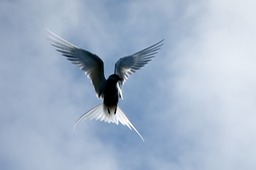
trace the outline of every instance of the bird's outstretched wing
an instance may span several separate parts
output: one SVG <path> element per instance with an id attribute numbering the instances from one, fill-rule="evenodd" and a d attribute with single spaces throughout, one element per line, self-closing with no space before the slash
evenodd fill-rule
<path id="1" fill-rule="evenodd" d="M 48 29 L 46 29 L 48 38 L 52 43 L 53 46 L 57 48 L 55 49 L 59 52 L 74 64 L 81 68 L 90 79 L 91 80 L 96 92 L 98 97 L 103 97 L 102 94 L 103 87 L 106 80 L 104 74 L 104 66 L 103 62 L 97 55 L 93 54 L 90 52 L 82 49 L 78 47 L 63 39 Z"/>
<path id="2" fill-rule="evenodd" d="M 163 41 L 165 40 L 162 40 L 157 43 L 151 46 L 133 54 L 129 56 L 123 57 L 118 60 L 115 65 L 115 71 L 114 69 L 115 74 L 119 75 L 123 80 L 121 81 L 120 86 L 122 86 L 131 74 L 138 70 L 149 62 L 157 53 L 157 52 L 163 44 Z"/>

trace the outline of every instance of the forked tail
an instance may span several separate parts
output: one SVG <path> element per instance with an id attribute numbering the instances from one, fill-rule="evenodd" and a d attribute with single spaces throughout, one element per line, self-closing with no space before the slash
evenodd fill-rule
<path id="1" fill-rule="evenodd" d="M 140 137 L 143 141 L 144 141 L 143 137 L 141 135 L 129 120 L 124 113 L 119 107 L 117 107 L 116 114 L 112 113 L 109 114 L 104 106 L 104 104 L 99 104 L 81 116 L 76 122 L 74 126 L 74 130 L 75 129 L 78 123 L 85 120 L 94 120 L 92 119 L 103 121 L 109 123 L 114 123 L 118 125 L 120 121 L 120 123 L 132 130 L 133 129 Z"/>

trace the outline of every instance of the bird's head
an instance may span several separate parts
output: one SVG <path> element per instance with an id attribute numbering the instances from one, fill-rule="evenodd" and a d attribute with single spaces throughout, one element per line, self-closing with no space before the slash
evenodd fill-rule
<path id="1" fill-rule="evenodd" d="M 113 75 L 110 75 L 108 79 L 117 83 L 118 81 L 122 81 L 123 80 L 120 76 L 116 74 L 111 74 Z"/>

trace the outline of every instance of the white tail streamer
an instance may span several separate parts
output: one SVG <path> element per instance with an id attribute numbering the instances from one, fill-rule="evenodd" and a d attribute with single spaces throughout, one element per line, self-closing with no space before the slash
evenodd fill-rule
<path id="1" fill-rule="evenodd" d="M 103 121 L 109 123 L 114 123 L 118 125 L 119 123 L 119 122 L 123 125 L 128 127 L 128 128 L 132 130 L 133 129 L 140 137 L 144 142 L 144 138 L 141 135 L 129 120 L 124 113 L 119 107 L 117 107 L 116 114 L 112 113 L 108 113 L 106 108 L 105 108 L 104 104 L 99 104 L 81 116 L 76 122 L 74 126 L 74 130 L 75 129 L 78 123 L 85 120 L 94 120 L 92 119 Z"/>

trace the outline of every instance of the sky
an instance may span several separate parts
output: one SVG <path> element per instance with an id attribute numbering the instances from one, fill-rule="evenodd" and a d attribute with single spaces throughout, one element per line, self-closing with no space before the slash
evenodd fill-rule
<path id="1" fill-rule="evenodd" d="M 255 1 L 249 0 L 240 1 L 236 0 L 181 0 L 129 0 L 125 1 L 109 0 L 96 1 L 92 0 L 47 0 L 43 1 L 21 0 L 0 0 L 0 48 L 1 52 L 0 77 L 0 169 L 9 170 L 54 170 L 83 169 L 106 170 L 156 169 L 169 170 L 227 170 L 256 170 L 256 122 L 256 53 L 255 49 L 256 39 Z M 78 117 L 102 101 L 97 99 L 92 85 L 86 76 L 76 67 L 55 51 L 45 36 L 45 27 L 78 46 L 96 54 L 104 60 L 106 77 L 113 72 L 115 62 L 121 57 L 132 54 L 165 38 L 164 46 L 150 63 L 130 77 L 123 88 L 123 100 L 118 104 L 146 141 L 142 142 L 135 132 L 121 125 L 118 126 L 97 121 L 83 121 L 73 132 L 73 126 Z"/>

